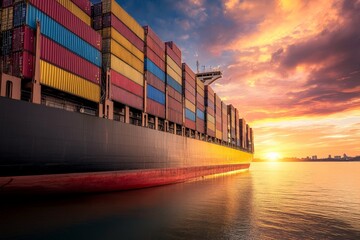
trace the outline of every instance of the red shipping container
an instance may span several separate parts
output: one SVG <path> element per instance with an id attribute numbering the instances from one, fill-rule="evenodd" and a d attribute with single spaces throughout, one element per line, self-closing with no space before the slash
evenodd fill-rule
<path id="1" fill-rule="evenodd" d="M 206 129 L 206 133 L 208 136 L 215 137 L 215 131 L 212 130 L 208 128 Z"/>
<path id="2" fill-rule="evenodd" d="M 206 106 L 213 109 L 213 111 L 215 107 L 214 104 L 213 100 L 206 98 L 205 97 Z"/>
<path id="3" fill-rule="evenodd" d="M 196 88 L 196 83 L 195 78 L 193 79 L 187 72 L 183 72 L 184 80 L 185 80 L 184 82 L 189 85 L 190 85 L 194 88 Z"/>
<path id="4" fill-rule="evenodd" d="M 88 15 L 91 16 L 91 4 L 89 0 L 70 0 L 76 5 L 83 11 Z"/>
<path id="5" fill-rule="evenodd" d="M 196 131 L 197 131 L 201 133 L 205 133 L 205 125 L 204 120 L 200 119 L 201 118 L 196 118 Z"/>
<path id="6" fill-rule="evenodd" d="M 162 92 L 165 92 L 165 83 L 155 76 L 155 75 L 148 71 L 145 71 L 145 76 L 148 84 L 149 84 Z"/>
<path id="7" fill-rule="evenodd" d="M 168 105 L 169 109 L 172 109 L 178 112 L 181 112 L 182 114 L 183 108 L 182 103 L 178 102 L 178 101 L 171 97 L 168 97 Z"/>
<path id="8" fill-rule="evenodd" d="M 145 56 L 149 59 L 158 67 L 163 71 L 165 72 L 165 68 L 166 66 L 164 60 L 161 59 L 154 51 L 149 48 L 145 48 Z"/>
<path id="9" fill-rule="evenodd" d="M 93 29 L 77 17 L 55 0 L 29 0 L 30 3 L 53 19 L 90 44 L 97 49 L 101 51 L 101 35 L 99 34 Z"/>
<path id="10" fill-rule="evenodd" d="M 183 117 L 182 113 L 176 111 L 172 109 L 168 109 L 168 120 L 172 122 L 174 122 L 181 125 L 183 124 Z"/>
<path id="11" fill-rule="evenodd" d="M 3 0 L 2 3 L 2 7 L 5 8 L 10 6 L 13 5 L 13 0 Z"/>
<path id="12" fill-rule="evenodd" d="M 30 53 L 26 51 L 21 51 L 23 52 L 19 52 L 13 53 L 13 75 L 18 77 L 31 78 L 33 77 L 34 69 L 34 56 Z"/>
<path id="13" fill-rule="evenodd" d="M 137 96 L 123 89 L 112 84 L 111 87 L 111 97 L 113 100 L 128 106 L 135 108 L 139 110 L 143 110 L 143 98 Z"/>
<path id="14" fill-rule="evenodd" d="M 29 27 L 27 25 L 16 28 L 13 29 L 12 42 L 12 49 L 14 52 L 17 51 L 24 51 L 22 50 L 28 51 L 32 53 L 34 53 L 35 49 L 35 38 L 34 31 Z"/>
<path id="15" fill-rule="evenodd" d="M 165 52 L 165 44 L 152 29 L 148 26 L 144 26 L 144 28 L 146 36 L 151 38 L 153 42 L 157 44 L 162 50 L 162 52 L 166 53 Z"/>
<path id="16" fill-rule="evenodd" d="M 205 88 L 205 97 L 208 96 L 210 97 L 208 98 L 214 99 L 214 91 L 213 90 L 210 86 L 206 85 Z M 212 101 L 214 101 L 213 99 Z"/>
<path id="17" fill-rule="evenodd" d="M 195 74 L 191 68 L 185 63 L 182 64 L 183 68 L 183 70 L 187 75 L 188 73 L 189 78 L 194 80 L 194 82 L 196 77 Z M 195 82 L 193 86 L 195 87 Z"/>
<path id="18" fill-rule="evenodd" d="M 189 92 L 186 90 L 185 91 L 185 99 L 189 100 L 191 103 L 196 104 L 196 100 L 194 95 L 193 95 Z"/>
<path id="19" fill-rule="evenodd" d="M 41 57 L 42 59 L 59 67 L 84 78 L 88 80 L 97 84 L 100 84 L 101 68 L 91 63 L 84 59 L 44 36 L 42 36 L 41 41 Z"/>
<path id="20" fill-rule="evenodd" d="M 165 105 L 163 105 L 157 102 L 152 100 L 152 99 L 147 98 L 147 113 L 161 118 L 165 118 Z"/>
<path id="21" fill-rule="evenodd" d="M 144 94 L 144 91 L 143 86 L 140 85 L 131 80 L 119 73 L 118 73 L 112 69 L 110 71 L 110 75 L 111 83 L 136 95 L 142 98 L 143 98 Z"/>
<path id="22" fill-rule="evenodd" d="M 103 16 L 103 26 L 104 28 L 112 26 L 122 35 L 128 40 L 137 48 L 142 52 L 144 52 L 144 42 L 133 32 L 120 20 L 114 15 L 112 13 L 108 13 Z"/>
<path id="23" fill-rule="evenodd" d="M 186 118 L 185 119 L 185 127 L 195 130 L 196 130 L 196 122 L 190 120 Z"/>
<path id="24" fill-rule="evenodd" d="M 162 61 L 165 61 L 165 50 L 164 50 L 151 38 L 147 36 L 146 39 L 146 47 L 151 49 Z"/>
<path id="25" fill-rule="evenodd" d="M 176 55 L 173 51 L 172 49 L 167 46 L 166 47 L 166 53 L 181 69 L 181 58 L 180 58 L 177 56 Z"/>
<path id="26" fill-rule="evenodd" d="M 170 47 L 173 51 L 177 57 L 181 59 L 181 51 L 173 41 L 169 41 L 171 42 L 166 42 L 166 45 Z M 181 68 L 181 64 L 180 62 L 180 66 Z"/>
<path id="27" fill-rule="evenodd" d="M 170 86 L 169 85 L 167 86 L 168 92 L 168 96 L 169 96 L 175 99 L 180 102 L 182 102 L 182 95 Z"/>
<path id="28" fill-rule="evenodd" d="M 191 94 L 195 96 L 196 95 L 196 91 L 195 88 L 194 88 L 189 84 L 185 82 L 185 90 L 189 91 Z"/>
<path id="29" fill-rule="evenodd" d="M 222 131 L 222 126 L 221 122 L 216 121 L 216 129 L 220 131 Z M 221 120 L 221 117 L 220 118 Z"/>
<path id="30" fill-rule="evenodd" d="M 214 109 L 210 108 L 211 107 L 206 107 L 206 112 L 212 116 L 214 117 L 215 115 Z"/>

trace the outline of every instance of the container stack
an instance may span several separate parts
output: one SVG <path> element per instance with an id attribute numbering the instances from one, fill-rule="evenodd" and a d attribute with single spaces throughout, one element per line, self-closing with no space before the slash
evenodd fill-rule
<path id="1" fill-rule="evenodd" d="M 238 109 L 235 108 L 235 143 L 237 147 L 240 147 L 240 135 L 239 120 L 239 113 Z"/>
<path id="2" fill-rule="evenodd" d="M 40 59 L 39 65 L 40 67 L 40 84 L 55 89 L 98 103 L 100 98 L 101 37 L 93 29 L 55 0 L 29 0 L 27 1 L 18 1 L 14 4 L 12 38 L 12 62 L 13 68 L 11 74 L 22 78 L 32 78 L 34 75 L 34 56 L 35 34 L 37 26 L 37 22 L 39 22 L 41 31 Z"/>
<path id="3" fill-rule="evenodd" d="M 185 102 L 185 127 L 188 128 L 192 130 L 196 130 L 196 76 L 195 74 L 185 62 L 182 66 L 183 74 L 182 73 L 183 79 L 184 92 Z"/>
<path id="4" fill-rule="evenodd" d="M 245 149 L 249 150 L 250 148 L 251 141 L 250 138 L 251 140 L 251 135 L 250 128 L 248 124 L 246 124 L 246 147 Z"/>
<path id="5" fill-rule="evenodd" d="M 202 134 L 205 134 L 205 90 L 204 83 L 200 80 L 197 77 L 196 79 L 196 131 Z"/>
<path id="6" fill-rule="evenodd" d="M 240 135 L 240 147 L 244 149 L 246 148 L 246 123 L 245 119 L 239 119 Z"/>
<path id="7" fill-rule="evenodd" d="M 221 107 L 222 113 L 222 141 L 227 142 L 228 142 L 228 119 L 227 110 L 227 106 L 223 101 L 222 104 L 222 109 Z"/>
<path id="8" fill-rule="evenodd" d="M 2 61 L 1 68 L 2 72 L 11 75 L 13 74 L 12 53 L 12 45 L 13 23 L 13 9 L 14 11 L 13 1 L 6 0 L 4 1 L 0 1 L 1 7 L 1 24 L 0 22 L 1 28 L 1 63 Z"/>
<path id="9" fill-rule="evenodd" d="M 254 129 L 250 128 L 250 150 L 249 148 L 250 152 L 254 153 L 254 135 L 253 130 Z"/>
<path id="10" fill-rule="evenodd" d="M 93 26 L 97 30 L 102 29 L 103 46 L 102 51 L 103 55 L 103 68 L 108 70 L 108 76 L 111 82 L 110 91 L 110 98 L 114 101 L 139 110 L 144 110 L 144 41 L 145 37 L 144 30 L 115 0 L 103 0 L 102 3 L 94 5 L 93 10 L 94 21 Z M 99 20 L 101 15 L 102 21 Z"/>
<path id="11" fill-rule="evenodd" d="M 235 117 L 235 109 L 232 105 L 228 105 L 228 111 L 227 109 L 228 115 L 228 137 L 230 144 L 236 145 L 235 144 L 236 134 Z"/>
<path id="12" fill-rule="evenodd" d="M 216 138 L 220 140 L 221 141 L 223 136 L 222 135 L 222 103 L 221 99 L 218 94 L 215 93 L 214 101 L 215 103 L 215 123 L 216 121 L 215 128 L 215 132 Z"/>
<path id="13" fill-rule="evenodd" d="M 146 112 L 151 115 L 165 119 L 166 94 L 165 85 L 165 44 L 148 25 L 144 27 L 145 33 L 145 77 L 147 89 Z"/>
<path id="14" fill-rule="evenodd" d="M 183 125 L 183 109 L 182 86 L 182 72 L 181 53 L 180 49 L 172 42 L 166 42 L 166 81 L 168 94 L 167 99 L 167 119 L 171 122 L 181 125 Z"/>
<path id="15" fill-rule="evenodd" d="M 210 136 L 211 137 L 215 137 L 215 105 L 214 103 L 215 95 L 213 90 L 209 85 L 205 86 L 205 99 L 206 119 L 206 135 Z"/>

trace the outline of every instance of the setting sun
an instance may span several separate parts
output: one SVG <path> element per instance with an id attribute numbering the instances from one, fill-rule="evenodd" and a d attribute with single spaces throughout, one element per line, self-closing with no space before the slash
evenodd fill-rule
<path id="1" fill-rule="evenodd" d="M 280 159 L 280 154 L 276 152 L 270 152 L 266 154 L 266 159 L 269 161 L 276 161 Z"/>

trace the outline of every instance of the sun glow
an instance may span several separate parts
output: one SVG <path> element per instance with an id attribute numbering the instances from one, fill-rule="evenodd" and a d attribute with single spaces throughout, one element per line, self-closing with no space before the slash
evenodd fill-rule
<path id="1" fill-rule="evenodd" d="M 273 161 L 271 162 L 277 161 L 279 160 L 281 156 L 280 155 L 279 153 L 275 152 L 270 152 L 266 154 L 266 159 L 269 161 Z"/>

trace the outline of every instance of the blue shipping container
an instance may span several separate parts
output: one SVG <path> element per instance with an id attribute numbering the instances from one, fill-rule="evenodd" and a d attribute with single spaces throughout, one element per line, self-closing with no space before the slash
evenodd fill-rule
<path id="1" fill-rule="evenodd" d="M 147 97 L 163 105 L 165 105 L 165 93 L 162 92 L 152 86 L 148 84 L 147 87 Z"/>
<path id="2" fill-rule="evenodd" d="M 163 71 L 153 63 L 150 59 L 146 58 L 145 59 L 145 63 L 144 61 L 145 66 L 145 70 L 150 72 L 160 79 L 161 81 L 165 82 L 165 75 L 164 71 Z"/>
<path id="3" fill-rule="evenodd" d="M 202 120 L 205 120 L 205 117 L 204 112 L 198 109 L 196 109 L 197 113 L 196 111 L 196 116 Z"/>
<path id="4" fill-rule="evenodd" d="M 14 27 L 20 26 L 24 24 L 25 24 L 26 20 L 26 3 L 22 2 L 20 3 L 19 3 L 14 6 L 14 10 L 13 23 Z"/>
<path id="5" fill-rule="evenodd" d="M 185 117 L 190 120 L 195 122 L 196 120 L 196 118 L 195 113 L 190 110 L 186 108 L 185 109 Z"/>
<path id="6" fill-rule="evenodd" d="M 182 94 L 182 85 L 181 85 L 175 80 L 170 76 L 167 73 L 167 84 L 174 88 L 175 90 L 181 94 Z"/>
<path id="7" fill-rule="evenodd" d="M 31 5 L 28 5 L 28 11 L 27 15 L 26 22 L 31 28 L 36 29 L 36 20 L 40 21 L 41 33 L 78 55 L 99 67 L 101 67 L 101 52 L 79 37 L 71 32 L 61 25 L 42 12 Z"/>

